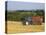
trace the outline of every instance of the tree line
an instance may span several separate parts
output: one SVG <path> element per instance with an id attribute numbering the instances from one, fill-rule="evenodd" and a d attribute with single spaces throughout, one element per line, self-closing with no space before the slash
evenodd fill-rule
<path id="1" fill-rule="evenodd" d="M 42 19 L 45 19 L 45 14 L 44 10 L 18 10 L 14 11 L 7 11 L 7 20 L 12 21 L 21 21 L 22 16 L 23 18 L 27 16 L 43 16 L 44 18 Z"/>

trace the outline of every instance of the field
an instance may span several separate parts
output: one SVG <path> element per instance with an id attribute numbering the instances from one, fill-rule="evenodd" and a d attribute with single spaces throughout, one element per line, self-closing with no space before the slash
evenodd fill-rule
<path id="1" fill-rule="evenodd" d="M 40 25 L 22 25 L 22 22 L 17 21 L 19 22 L 15 21 L 7 21 L 7 33 L 19 33 L 30 32 L 43 32 L 44 30 L 44 24 Z"/>

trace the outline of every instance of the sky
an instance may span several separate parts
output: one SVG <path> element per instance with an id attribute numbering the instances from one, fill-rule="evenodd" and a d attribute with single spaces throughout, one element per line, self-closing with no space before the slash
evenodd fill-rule
<path id="1" fill-rule="evenodd" d="M 7 10 L 33 10 L 40 9 L 44 9 L 44 3 L 38 3 L 26 2 L 22 2 L 18 1 L 20 2 L 16 1 L 8 1 L 7 6 Z"/>

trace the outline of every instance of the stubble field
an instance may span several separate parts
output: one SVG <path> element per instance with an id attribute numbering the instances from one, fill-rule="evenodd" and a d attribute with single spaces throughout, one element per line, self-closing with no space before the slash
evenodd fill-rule
<path id="1" fill-rule="evenodd" d="M 23 25 L 22 22 L 16 21 L 7 21 L 7 33 L 22 33 L 26 32 L 24 33 L 29 32 L 44 32 L 44 24 L 40 25 Z"/>

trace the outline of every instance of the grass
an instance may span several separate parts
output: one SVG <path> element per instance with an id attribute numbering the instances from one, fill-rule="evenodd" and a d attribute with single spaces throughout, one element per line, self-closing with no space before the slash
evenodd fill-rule
<path id="1" fill-rule="evenodd" d="M 18 33 L 29 32 L 43 32 L 44 30 L 44 24 L 42 25 L 22 25 L 22 22 L 17 21 L 19 22 L 15 21 L 8 21 L 7 24 L 7 33 Z"/>

